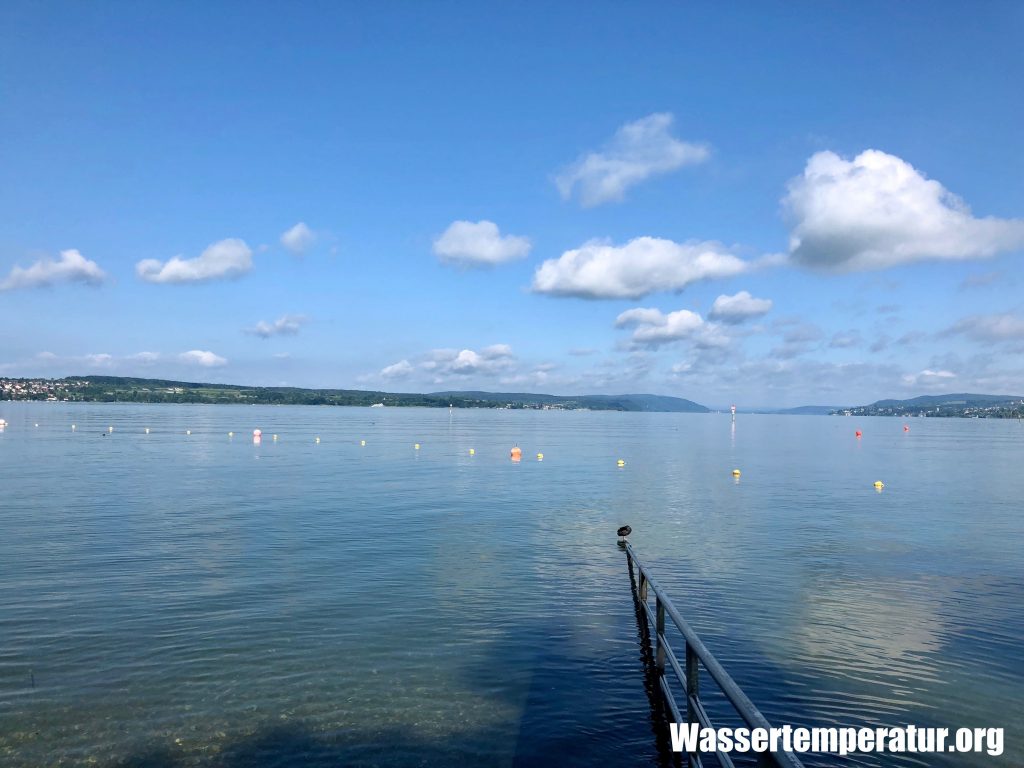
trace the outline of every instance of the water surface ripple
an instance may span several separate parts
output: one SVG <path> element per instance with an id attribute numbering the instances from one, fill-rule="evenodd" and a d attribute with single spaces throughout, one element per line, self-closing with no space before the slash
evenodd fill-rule
<path id="1" fill-rule="evenodd" d="M 1020 765 L 1024 759 L 1020 712 L 1024 712 L 1024 517 L 1024 427 L 1017 421 L 913 419 L 906 434 L 899 420 L 754 416 L 703 415 L 405 409 L 0 403 L 0 449 L 0 765 L 199 766 L 659 766 L 671 763 L 649 694 L 624 556 L 615 545 L 614 529 L 629 522 L 634 544 L 707 644 L 770 719 L 779 724 L 993 726 L 1007 727 L 1005 755 L 806 757 L 811 765 Z M 524 448 L 521 464 L 507 459 L 514 443 Z"/>

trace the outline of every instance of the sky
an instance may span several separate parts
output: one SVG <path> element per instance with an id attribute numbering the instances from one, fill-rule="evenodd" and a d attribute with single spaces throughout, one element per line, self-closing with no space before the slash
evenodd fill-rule
<path id="1" fill-rule="evenodd" d="M 710 406 L 860 405 L 882 398 L 953 392 L 1024 395 L 1024 90 L 1024 6 L 1014 2 L 786 3 L 28 2 L 0 3 L 0 376 L 119 375 L 247 384 L 419 391 L 482 389 L 570 394 L 647 392 L 685 397 Z"/>

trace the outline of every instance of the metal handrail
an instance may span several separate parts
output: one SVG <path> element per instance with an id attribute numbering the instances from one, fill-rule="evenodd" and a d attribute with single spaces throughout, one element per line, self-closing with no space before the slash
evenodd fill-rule
<path id="1" fill-rule="evenodd" d="M 699 671 L 702 664 L 722 693 L 749 728 L 771 728 L 769 722 L 707 648 L 676 608 L 669 597 L 636 555 L 631 545 L 623 540 L 631 577 L 635 563 L 639 577 L 638 596 L 646 618 L 656 629 L 656 663 L 659 685 L 675 722 L 684 723 L 683 714 L 676 701 L 665 673 L 666 660 L 686 694 L 685 723 L 698 723 L 703 727 L 713 727 L 699 694 Z M 779 768 L 803 768 L 802 764 L 792 752 L 758 752 L 758 765 Z M 685 640 L 684 668 L 665 638 L 665 617 L 667 613 Z M 728 754 L 717 750 L 716 755 L 721 765 L 733 768 L 733 762 Z M 700 753 L 689 753 L 690 765 L 702 766 Z M 648 588 L 654 591 L 656 599 L 654 613 L 648 602 Z"/>

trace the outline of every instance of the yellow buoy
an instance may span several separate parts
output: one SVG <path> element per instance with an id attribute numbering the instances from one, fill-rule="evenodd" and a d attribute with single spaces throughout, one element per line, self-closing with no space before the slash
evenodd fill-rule
<path id="1" fill-rule="evenodd" d="M 278 440 L 278 436 L 276 433 L 272 435 L 273 442 Z"/>
<path id="2" fill-rule="evenodd" d="M 108 432 L 112 433 L 114 431 L 114 427 L 113 426 L 109 426 L 108 428 Z"/>
<path id="3" fill-rule="evenodd" d="M 365 446 L 366 445 L 366 441 L 365 440 L 361 440 L 360 443 L 361 446 Z"/>
<path id="4" fill-rule="evenodd" d="M 732 470 L 732 474 L 734 477 L 738 477 L 742 474 L 741 473 L 740 469 L 737 468 Z"/>
<path id="5" fill-rule="evenodd" d="M 415 443 L 414 445 L 414 449 L 416 450 L 420 450 L 420 445 L 419 443 Z"/>
<path id="6" fill-rule="evenodd" d="M 471 448 L 470 448 L 468 452 L 470 456 L 475 455 L 475 449 Z"/>
<path id="7" fill-rule="evenodd" d="M 875 489 L 880 490 L 884 488 L 884 484 L 882 481 L 878 480 L 879 481 L 875 481 L 873 485 Z"/>
<path id="8" fill-rule="evenodd" d="M 318 444 L 321 442 L 321 439 L 318 435 L 315 439 L 315 443 Z M 276 435 L 275 434 L 274 439 L 276 439 Z"/>
<path id="9" fill-rule="evenodd" d="M 624 467 L 625 465 L 625 461 L 621 459 L 620 458 L 617 462 L 617 466 L 620 467 Z"/>
<path id="10" fill-rule="evenodd" d="M 234 434 L 233 431 L 229 431 L 228 433 L 228 437 L 231 438 L 233 438 Z"/>
<path id="11" fill-rule="evenodd" d="M 537 456 L 537 460 L 539 461 L 543 461 L 544 457 L 544 454 L 542 453 L 538 453 Z"/>

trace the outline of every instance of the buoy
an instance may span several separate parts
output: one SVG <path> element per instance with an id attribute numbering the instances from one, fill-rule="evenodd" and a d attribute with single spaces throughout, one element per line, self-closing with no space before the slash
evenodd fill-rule
<path id="1" fill-rule="evenodd" d="M 111 433 L 114 431 L 114 427 L 113 426 L 109 426 L 108 428 L 108 432 Z"/>
<path id="2" fill-rule="evenodd" d="M 318 436 L 316 436 L 315 441 L 316 444 L 320 444 L 321 440 L 322 439 Z M 275 441 L 276 439 L 276 434 L 274 437 Z"/>
<path id="3" fill-rule="evenodd" d="M 543 461 L 544 457 L 544 454 L 542 453 L 538 453 L 537 456 L 537 460 L 539 461 Z"/>
<path id="4" fill-rule="evenodd" d="M 233 431 L 229 431 L 228 433 L 228 437 L 231 438 L 233 438 L 234 434 Z"/>
<path id="5" fill-rule="evenodd" d="M 74 431 L 76 430 L 76 425 L 74 424 L 71 425 L 71 430 Z"/>
<path id="6" fill-rule="evenodd" d="M 860 438 L 862 437 L 862 433 L 860 430 L 856 430 L 855 432 L 855 436 L 856 438 Z"/>
<path id="7" fill-rule="evenodd" d="M 254 429 L 253 432 L 253 436 L 256 437 L 261 437 L 263 432 L 259 429 Z"/>
<path id="8" fill-rule="evenodd" d="M 414 446 L 414 450 L 420 450 L 420 445 L 419 443 L 415 443 Z"/>
<path id="9" fill-rule="evenodd" d="M 37 429 L 39 425 L 40 424 L 36 423 L 34 425 Z M 4 422 L 2 423 L 6 424 L 6 422 Z M 3 420 L 0 420 L 1 423 Z"/>
<path id="10" fill-rule="evenodd" d="M 470 448 L 468 452 L 470 456 L 475 455 L 475 449 L 471 448 Z"/>
<path id="11" fill-rule="evenodd" d="M 910 429 L 908 424 L 903 426 L 903 431 L 905 432 L 909 432 Z"/>
<path id="12" fill-rule="evenodd" d="M 879 481 L 875 481 L 873 485 L 875 489 L 880 490 L 884 489 L 884 484 L 882 481 L 878 480 Z"/>
<path id="13" fill-rule="evenodd" d="M 514 446 L 510 452 L 510 458 L 514 461 L 520 461 L 522 456 L 522 450 L 518 446 Z"/>
<path id="14" fill-rule="evenodd" d="M 145 428 L 145 434 L 149 434 L 150 432 L 150 428 L 146 427 L 148 428 Z"/>
<path id="15" fill-rule="evenodd" d="M 732 475 L 735 477 L 740 477 L 741 473 L 740 469 L 737 468 L 732 470 Z"/>
<path id="16" fill-rule="evenodd" d="M 278 440 L 278 436 L 276 433 L 272 435 L 273 442 Z"/>
<path id="17" fill-rule="evenodd" d="M 620 467 L 624 467 L 625 465 L 625 461 L 621 459 L 620 458 L 617 462 L 617 466 Z"/>
<path id="18" fill-rule="evenodd" d="M 186 435 L 190 436 L 191 434 L 191 430 L 186 430 Z"/>
<path id="19" fill-rule="evenodd" d="M 365 440 L 361 440 L 360 443 L 361 446 L 365 446 L 366 445 L 366 441 Z"/>

